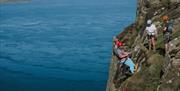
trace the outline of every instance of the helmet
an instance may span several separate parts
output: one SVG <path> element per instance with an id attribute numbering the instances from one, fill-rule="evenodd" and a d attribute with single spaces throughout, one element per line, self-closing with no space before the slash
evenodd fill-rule
<path id="1" fill-rule="evenodd" d="M 123 42 L 119 41 L 120 40 L 116 40 L 115 43 L 118 47 L 123 46 Z"/>
<path id="2" fill-rule="evenodd" d="M 147 23 L 149 25 L 153 22 L 150 20 L 148 20 Z"/>
<path id="3" fill-rule="evenodd" d="M 163 21 L 165 21 L 169 20 L 169 17 L 166 15 L 165 14 L 162 18 Z"/>

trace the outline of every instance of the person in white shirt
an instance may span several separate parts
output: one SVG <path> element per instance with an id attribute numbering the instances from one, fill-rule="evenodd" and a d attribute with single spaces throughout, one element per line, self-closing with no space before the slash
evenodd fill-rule
<path id="1" fill-rule="evenodd" d="M 145 30 L 147 34 L 149 42 L 149 50 L 151 50 L 151 46 L 153 46 L 153 50 L 155 51 L 156 50 L 155 47 L 156 49 L 155 44 L 155 37 L 157 34 L 157 29 L 155 25 L 151 23 L 153 22 L 150 20 L 148 20 L 147 23 L 146 29 Z"/>

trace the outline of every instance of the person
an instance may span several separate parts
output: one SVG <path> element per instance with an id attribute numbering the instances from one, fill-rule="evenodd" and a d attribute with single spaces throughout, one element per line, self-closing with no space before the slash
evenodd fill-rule
<path id="1" fill-rule="evenodd" d="M 134 74 L 134 70 L 136 70 L 134 68 L 135 66 L 133 62 L 130 58 L 125 59 L 127 60 L 119 60 L 119 61 L 117 65 L 117 69 L 115 75 L 113 79 L 113 83 L 114 83 L 116 88 L 120 87 L 119 86 L 119 84 L 120 84 L 128 78 Z"/>
<path id="2" fill-rule="evenodd" d="M 127 57 L 132 53 L 129 52 L 125 52 L 124 48 L 125 50 L 125 44 L 117 39 L 118 38 L 114 37 L 114 45 L 113 49 L 114 53 L 118 58 L 122 60 L 123 59 Z"/>
<path id="3" fill-rule="evenodd" d="M 156 49 L 155 44 L 155 38 L 157 35 L 157 29 L 155 25 L 151 23 L 153 22 L 150 20 L 147 21 L 147 25 L 145 29 L 145 30 L 147 34 L 149 42 L 149 50 L 151 50 L 151 46 L 153 46 L 153 50 L 155 51 L 156 50 L 155 47 Z"/>
<path id="4" fill-rule="evenodd" d="M 125 44 L 117 39 L 118 38 L 114 37 L 114 45 L 113 49 L 115 50 L 113 50 L 115 55 L 118 57 L 117 69 L 115 75 L 113 79 L 113 83 L 115 84 L 115 87 L 119 87 L 118 83 L 119 84 L 120 83 L 129 77 L 133 75 L 135 69 L 133 68 L 135 68 L 135 64 L 133 62 L 130 58 L 131 53 L 124 50 L 127 48 L 125 48 Z"/>
<path id="5" fill-rule="evenodd" d="M 121 53 L 121 49 L 119 48 L 124 44 L 120 41 L 119 41 L 117 37 L 114 37 L 113 39 L 114 41 L 113 52 L 120 60 L 119 55 Z"/>
<path id="6" fill-rule="evenodd" d="M 132 73 L 133 74 L 135 70 L 135 65 L 131 58 L 128 57 L 126 60 L 121 60 L 120 63 L 122 64 L 123 63 L 129 66 L 131 74 Z"/>
<path id="7" fill-rule="evenodd" d="M 119 58 L 120 56 L 121 60 L 119 60 L 120 64 L 124 64 L 128 66 L 129 66 L 130 69 L 129 69 L 132 75 L 134 73 L 135 69 L 135 65 L 131 58 L 130 59 L 131 53 L 132 52 L 128 52 L 126 47 L 124 46 L 122 46 L 121 49 L 121 54 L 119 54 Z"/>
<path id="8" fill-rule="evenodd" d="M 164 17 L 163 15 L 163 19 L 162 17 L 164 24 L 163 33 L 164 37 L 163 35 L 164 39 L 165 47 L 165 52 L 168 53 L 169 53 L 169 51 L 170 43 L 169 43 L 171 40 L 171 38 L 173 30 L 173 22 L 171 19 L 169 22 L 169 17 L 165 15 Z"/>
<path id="9" fill-rule="evenodd" d="M 115 37 L 114 38 L 114 52 L 117 57 L 118 57 L 119 61 L 118 68 L 119 68 L 121 64 L 124 64 L 130 67 L 130 70 L 133 75 L 135 68 L 134 70 L 135 66 L 135 65 L 130 57 L 131 53 L 132 52 L 129 52 L 125 51 L 125 47 L 124 43 L 120 41 Z"/>

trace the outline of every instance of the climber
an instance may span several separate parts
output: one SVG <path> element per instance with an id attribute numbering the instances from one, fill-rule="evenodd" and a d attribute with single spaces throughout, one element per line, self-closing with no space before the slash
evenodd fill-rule
<path id="1" fill-rule="evenodd" d="M 170 43 L 169 43 L 171 40 L 173 29 L 173 21 L 168 19 L 170 18 L 169 17 L 165 15 L 165 16 L 162 17 L 163 23 L 164 23 L 163 32 L 164 38 L 165 48 L 165 52 L 168 53 L 169 53 L 169 51 Z"/>
<path id="2" fill-rule="evenodd" d="M 127 58 L 118 62 L 120 62 L 120 64 L 124 64 L 123 63 L 127 65 L 127 67 L 128 65 L 130 69 L 129 69 L 132 75 L 134 73 L 135 69 L 135 65 L 131 58 L 127 57 L 129 58 Z"/>
<path id="3" fill-rule="evenodd" d="M 157 35 L 157 29 L 155 25 L 151 23 L 153 22 L 150 20 L 149 21 L 148 19 L 147 24 L 145 31 L 146 31 L 149 42 L 149 50 L 151 50 L 151 46 L 153 46 L 153 50 L 155 51 L 156 50 L 155 47 L 156 49 L 155 44 L 155 38 Z"/>
<path id="4" fill-rule="evenodd" d="M 125 51 L 126 47 L 125 49 L 125 44 L 118 40 L 117 37 L 112 38 L 114 39 L 114 46 L 113 50 L 115 55 L 118 57 L 120 65 L 121 64 L 123 63 L 129 66 L 130 68 L 131 73 L 134 73 L 134 66 L 135 66 L 133 62 L 130 58 L 131 52 L 129 52 Z M 118 66 L 119 68 L 119 65 Z"/>
<path id="5" fill-rule="evenodd" d="M 126 51 L 127 47 L 124 45 L 126 44 L 120 41 L 115 37 L 114 38 L 114 45 L 113 50 L 114 54 L 118 57 L 118 61 L 117 68 L 115 75 L 113 79 L 113 81 L 115 85 L 115 87 L 118 87 L 118 84 L 122 82 L 129 77 L 133 75 L 134 71 L 134 68 L 135 66 L 133 62 L 130 58 L 131 53 Z"/>
<path id="6" fill-rule="evenodd" d="M 117 37 L 113 37 L 114 42 L 113 46 L 114 44 L 113 48 L 113 52 L 120 60 L 119 55 L 121 53 L 121 49 L 119 48 L 124 44 L 120 41 L 119 41 Z"/>
<path id="7" fill-rule="evenodd" d="M 134 70 L 134 68 L 135 66 L 133 62 L 130 58 L 125 59 L 127 60 L 119 60 L 118 64 L 117 65 L 117 69 L 115 75 L 113 79 L 113 83 L 114 83 L 116 88 L 120 86 L 117 85 L 119 84 L 125 80 L 129 77 L 133 75 L 134 73 L 135 68 Z"/>
<path id="8" fill-rule="evenodd" d="M 125 52 L 125 44 L 117 39 L 118 38 L 114 37 L 114 44 L 113 51 L 116 56 L 120 59 L 122 60 L 123 59 L 129 57 L 131 53 L 129 52 Z"/>

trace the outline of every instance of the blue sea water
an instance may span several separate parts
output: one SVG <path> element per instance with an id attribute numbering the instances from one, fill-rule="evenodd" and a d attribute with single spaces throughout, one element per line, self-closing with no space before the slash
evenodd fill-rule
<path id="1" fill-rule="evenodd" d="M 0 7 L 0 91 L 105 91 L 107 79 L 108 79 L 108 73 L 111 56 L 112 41 L 112 37 L 120 32 L 123 28 L 131 23 L 135 20 L 136 4 L 136 0 L 32 0 L 31 2 L 25 3 L 21 3 L 1 4 Z"/>

